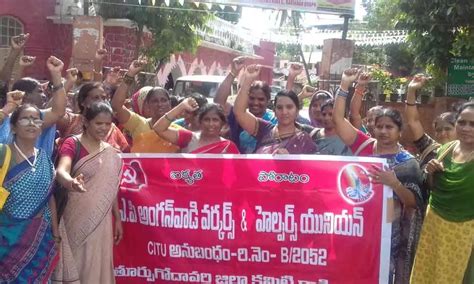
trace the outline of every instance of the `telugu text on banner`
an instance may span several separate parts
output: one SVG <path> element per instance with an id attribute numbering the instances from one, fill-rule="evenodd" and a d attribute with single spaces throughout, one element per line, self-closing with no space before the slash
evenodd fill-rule
<path id="1" fill-rule="evenodd" d="M 387 201 L 391 198 L 392 190 L 372 183 L 367 171 L 371 164 L 383 166 L 384 160 L 373 158 L 359 158 L 312 156 L 279 157 L 263 155 L 244 156 L 175 154 L 165 155 L 123 155 L 124 163 L 119 201 L 125 237 L 115 251 L 115 272 L 118 283 L 316 283 L 320 284 L 355 283 L 388 283 L 391 227 L 387 217 Z"/>

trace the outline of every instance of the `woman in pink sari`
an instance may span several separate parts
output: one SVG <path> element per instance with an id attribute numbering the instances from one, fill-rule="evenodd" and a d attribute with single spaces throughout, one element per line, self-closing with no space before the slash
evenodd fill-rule
<path id="1" fill-rule="evenodd" d="M 62 145 L 59 154 L 60 159 L 57 171 L 57 181 L 68 190 L 68 200 L 59 225 L 59 230 L 61 238 L 60 251 L 60 260 L 52 278 L 53 283 L 115 283 L 113 267 L 113 244 L 121 240 L 123 231 L 121 226 L 117 199 L 118 186 L 120 178 L 121 161 L 116 149 L 104 141 L 112 126 L 112 110 L 108 104 L 101 102 L 91 104 L 84 114 L 84 123 L 85 129 L 83 134 L 67 138 Z"/>
<path id="2" fill-rule="evenodd" d="M 238 148 L 232 141 L 222 138 L 220 135 L 222 128 L 226 123 L 226 117 L 223 108 L 219 105 L 213 103 L 204 105 L 200 109 L 197 102 L 192 98 L 188 98 L 163 116 L 156 122 L 153 128 L 158 135 L 164 139 L 180 147 L 182 153 L 195 153 L 224 154 L 239 154 Z M 194 132 L 184 129 L 178 129 L 170 128 L 171 123 L 184 112 L 193 112 L 197 110 L 199 107 L 198 117 L 200 128 L 200 132 Z"/>

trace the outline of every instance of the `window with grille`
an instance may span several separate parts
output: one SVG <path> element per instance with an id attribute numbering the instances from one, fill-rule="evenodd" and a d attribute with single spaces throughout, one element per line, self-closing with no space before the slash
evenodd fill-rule
<path id="1" fill-rule="evenodd" d="M 13 17 L 9 16 L 0 16 L 0 48 L 7 48 L 11 45 L 10 44 L 11 37 L 16 36 L 22 33 L 23 33 L 23 26 L 21 22 Z"/>

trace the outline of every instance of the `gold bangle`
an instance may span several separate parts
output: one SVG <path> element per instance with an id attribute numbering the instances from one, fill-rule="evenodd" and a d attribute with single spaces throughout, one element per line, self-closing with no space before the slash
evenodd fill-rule
<path id="1" fill-rule="evenodd" d="M 53 241 L 54 239 L 55 243 L 60 243 L 62 240 L 63 239 L 59 236 L 53 236 Z"/>
<path id="2" fill-rule="evenodd" d="M 231 71 L 228 73 L 234 78 L 236 78 L 236 75 Z"/>

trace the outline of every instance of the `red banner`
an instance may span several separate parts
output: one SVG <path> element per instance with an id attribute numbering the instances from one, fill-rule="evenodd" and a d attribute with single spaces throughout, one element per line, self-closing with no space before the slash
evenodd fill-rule
<path id="1" fill-rule="evenodd" d="M 176 282 L 181 283 L 359 283 L 388 283 L 391 226 L 387 221 L 387 202 L 392 193 L 390 189 L 372 183 L 367 171 L 371 164 L 382 166 L 385 160 L 372 158 L 353 158 L 318 156 L 275 157 L 263 155 L 247 156 L 185 155 L 125 155 L 119 200 L 125 237 L 115 251 L 115 272 L 118 283 Z"/>

